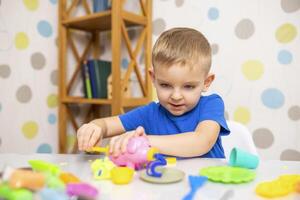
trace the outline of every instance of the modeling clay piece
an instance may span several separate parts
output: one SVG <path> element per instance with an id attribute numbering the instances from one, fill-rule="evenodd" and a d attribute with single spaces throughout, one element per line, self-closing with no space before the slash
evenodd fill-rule
<path id="1" fill-rule="evenodd" d="M 134 137 L 129 140 L 127 146 L 127 150 L 124 154 L 120 154 L 118 157 L 110 156 L 110 159 L 118 166 L 126 166 L 135 169 L 140 169 L 146 164 L 153 159 L 154 154 L 158 153 L 158 150 L 150 147 L 150 143 L 146 137 L 141 136 L 139 137 Z"/>
<path id="2" fill-rule="evenodd" d="M 11 200 L 31 200 L 33 199 L 33 195 L 31 191 L 24 189 L 11 189 L 8 185 L 4 184 L 1 184 L 0 187 L 0 199 Z"/>
<path id="3" fill-rule="evenodd" d="M 31 165 L 31 166 L 34 171 L 43 172 L 49 173 L 53 175 L 58 175 L 60 173 L 60 169 L 59 166 L 56 165 L 51 163 L 40 160 L 31 160 L 27 162 Z"/>
<path id="4" fill-rule="evenodd" d="M 65 184 L 61 179 L 56 176 L 49 174 L 45 174 L 47 175 L 46 182 L 47 187 L 54 189 L 65 189 Z"/>
<path id="5" fill-rule="evenodd" d="M 15 170 L 11 175 L 9 179 L 9 186 L 12 188 L 26 188 L 32 190 L 38 190 L 44 187 L 45 185 L 45 179 L 46 181 L 44 174 L 37 172 L 30 171 L 26 170 Z"/>
<path id="6" fill-rule="evenodd" d="M 94 187 L 88 184 L 84 183 L 70 183 L 72 184 L 68 184 L 66 188 L 66 192 L 70 197 L 74 196 L 86 198 L 92 199 L 96 199 L 96 198 L 98 194 L 98 190 Z"/>
<path id="7" fill-rule="evenodd" d="M 132 168 L 124 167 L 116 167 L 111 170 L 111 178 L 113 183 L 118 184 L 127 184 L 131 181 L 133 177 L 134 171 Z"/>
<path id="8" fill-rule="evenodd" d="M 78 178 L 74 175 L 72 173 L 62 172 L 64 173 L 60 173 L 59 177 L 61 181 L 62 180 L 65 184 L 72 183 L 77 183 L 81 182 L 79 178 Z"/>
<path id="9" fill-rule="evenodd" d="M 191 190 L 190 191 L 183 199 L 184 200 L 191 200 L 194 198 L 194 194 L 195 195 L 197 190 L 207 181 L 207 177 L 205 176 L 189 176 L 189 182 Z"/>
<path id="10" fill-rule="evenodd" d="M 235 167 L 223 166 L 214 166 L 216 167 L 212 167 L 202 168 L 200 171 L 200 175 L 207 176 L 209 180 L 216 182 L 229 183 L 240 183 L 252 181 L 255 177 L 255 172 L 248 169 Z"/>
<path id="11" fill-rule="evenodd" d="M 295 185 L 295 191 L 299 193 L 300 193 L 300 181 L 298 181 Z"/>
<path id="12" fill-rule="evenodd" d="M 96 159 L 96 160 L 92 162 L 91 166 L 91 170 L 92 168 L 94 178 L 98 180 L 106 179 L 110 179 L 111 177 L 111 170 L 115 167 L 114 163 L 110 161 L 108 157 L 103 158 L 105 159 Z"/>
<path id="13" fill-rule="evenodd" d="M 66 200 L 70 199 L 68 197 L 63 191 L 57 190 L 46 188 L 42 189 L 44 190 L 39 191 L 39 193 L 38 194 L 41 200 Z"/>
<path id="14" fill-rule="evenodd" d="M 156 160 L 150 162 L 147 166 L 146 171 L 147 175 L 155 177 L 159 177 L 158 178 L 162 176 L 162 173 L 161 172 L 157 172 L 156 169 L 159 166 L 163 166 L 167 165 L 167 162 L 163 155 L 159 154 L 155 154 L 154 157 Z"/>
<path id="15" fill-rule="evenodd" d="M 290 193 L 295 191 L 295 186 L 298 180 L 299 182 L 300 180 L 300 175 L 282 175 L 277 179 L 272 181 L 264 182 L 261 183 L 257 185 L 256 190 L 255 190 L 257 194 L 264 197 L 268 197 L 270 198 L 275 197 L 279 197 L 287 195 Z"/>

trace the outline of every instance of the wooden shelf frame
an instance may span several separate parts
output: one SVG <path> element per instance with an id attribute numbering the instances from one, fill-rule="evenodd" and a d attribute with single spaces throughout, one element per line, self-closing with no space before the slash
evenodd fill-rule
<path id="1" fill-rule="evenodd" d="M 58 114 L 59 122 L 58 130 L 59 134 L 59 153 L 67 153 L 67 124 L 71 123 L 75 133 L 80 125 L 87 122 L 91 117 L 94 111 L 98 109 L 100 105 L 107 105 L 111 106 L 111 115 L 117 115 L 123 113 L 125 107 L 133 107 L 146 104 L 152 100 L 152 89 L 151 82 L 148 71 L 151 66 L 152 28 L 152 0 L 139 0 L 140 6 L 142 13 L 138 14 L 123 10 L 124 0 L 112 0 L 111 9 L 97 13 L 92 13 L 87 0 L 73 0 L 68 7 L 67 0 L 59 0 L 59 49 L 58 53 L 59 61 L 59 110 Z M 95 59 L 100 57 L 99 32 L 111 30 L 112 64 L 112 99 L 88 99 L 83 97 L 71 96 L 70 92 L 76 80 L 80 74 L 81 66 L 90 51 Z M 125 88 L 129 87 L 129 81 L 131 73 L 135 73 L 143 95 L 141 98 L 131 98 L 125 97 Z M 81 55 L 77 49 L 74 41 L 72 37 L 72 29 L 86 32 L 92 36 L 87 43 Z M 70 108 L 70 104 L 87 104 L 91 105 L 82 123 L 78 123 Z M 121 44 L 123 40 L 126 46 L 130 59 L 129 64 L 124 76 L 121 75 Z M 70 80 L 66 78 L 68 73 L 67 68 L 68 64 L 67 59 L 68 44 L 70 47 L 71 51 L 75 58 L 76 64 Z M 128 34 L 128 28 L 137 26 L 142 28 L 135 47 L 133 47 Z M 142 50 L 144 51 L 145 63 L 145 72 L 142 76 L 141 68 L 138 64 L 137 57 Z M 84 8 L 85 16 L 71 16 L 81 5 Z M 76 152 L 77 146 L 77 140 L 72 149 L 72 153 Z"/>

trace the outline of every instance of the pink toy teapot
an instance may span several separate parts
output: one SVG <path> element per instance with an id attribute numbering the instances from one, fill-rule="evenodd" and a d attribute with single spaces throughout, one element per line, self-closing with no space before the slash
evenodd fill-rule
<path id="1" fill-rule="evenodd" d="M 127 152 L 121 154 L 117 157 L 110 156 L 111 161 L 115 164 L 119 166 L 124 166 L 129 167 L 133 169 L 141 169 L 144 165 L 153 160 L 154 160 L 154 155 L 159 151 L 155 148 L 151 147 L 149 142 L 147 138 L 144 136 L 141 136 L 137 137 L 130 138 L 127 145 Z"/>

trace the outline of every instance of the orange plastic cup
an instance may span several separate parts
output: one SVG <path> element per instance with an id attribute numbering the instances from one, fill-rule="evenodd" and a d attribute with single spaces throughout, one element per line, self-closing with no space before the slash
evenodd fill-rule
<path id="1" fill-rule="evenodd" d="M 127 184 L 131 181 L 133 177 L 134 171 L 132 168 L 124 167 L 116 167 L 111 170 L 111 178 L 113 183 L 116 184 Z"/>

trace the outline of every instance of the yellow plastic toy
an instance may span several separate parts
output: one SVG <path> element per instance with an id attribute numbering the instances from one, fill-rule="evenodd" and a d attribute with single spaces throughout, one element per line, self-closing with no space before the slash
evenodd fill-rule
<path id="1" fill-rule="evenodd" d="M 257 194 L 263 197 L 273 198 L 274 197 L 279 197 L 287 195 L 292 192 L 296 191 L 296 184 L 299 180 L 300 182 L 300 175 L 282 175 L 277 179 L 272 181 L 264 182 L 261 183 L 257 185 L 256 190 L 255 190 Z"/>
<path id="2" fill-rule="evenodd" d="M 96 146 L 94 147 L 93 147 L 89 150 L 86 152 L 93 153 L 100 153 L 98 154 L 102 153 L 106 155 L 108 155 L 109 150 L 109 146 L 103 147 Z"/>
<path id="3" fill-rule="evenodd" d="M 167 162 L 167 165 L 176 165 L 177 160 L 176 157 L 167 157 L 165 158 Z"/>
<path id="4" fill-rule="evenodd" d="M 132 168 L 126 167 L 116 167 L 111 170 L 111 178 L 113 183 L 116 184 L 127 184 L 131 181 L 133 177 L 134 171 Z"/>
<path id="5" fill-rule="evenodd" d="M 98 159 L 94 160 L 91 164 L 91 168 L 93 172 L 93 175 L 96 180 L 109 179 L 111 178 L 111 171 L 115 166 L 113 162 L 112 163 L 108 157 L 103 158 L 105 159 Z"/>

